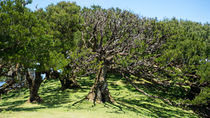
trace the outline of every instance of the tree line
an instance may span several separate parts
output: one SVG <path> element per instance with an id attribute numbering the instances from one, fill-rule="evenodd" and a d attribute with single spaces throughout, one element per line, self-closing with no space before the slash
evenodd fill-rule
<path id="1" fill-rule="evenodd" d="M 129 11 L 116 8 L 104 9 L 99 6 L 93 6 L 90 8 L 82 8 L 75 3 L 67 2 L 60 2 L 55 5 L 51 4 L 44 9 L 37 9 L 33 12 L 25 6 L 33 1 L 17 0 L 4 0 L 0 2 L 0 80 L 7 81 L 0 89 L 0 94 L 3 94 L 10 90 L 19 87 L 28 87 L 30 92 L 29 102 L 41 102 L 42 100 L 38 93 L 39 88 L 43 81 L 41 74 L 46 74 L 46 79 L 53 78 L 59 78 L 62 90 L 69 89 L 80 88 L 81 86 L 77 83 L 77 79 L 82 76 L 94 75 L 95 79 L 90 91 L 85 98 L 96 103 L 115 102 L 108 89 L 107 76 L 108 73 L 119 74 L 129 82 L 138 91 L 150 97 L 160 99 L 172 105 L 190 107 L 205 108 L 204 114 L 209 115 L 210 101 L 210 58 L 210 23 L 203 24 L 195 22 L 183 20 L 177 20 L 176 18 L 160 20 L 140 16 Z M 185 103 L 177 103 L 172 100 L 166 99 L 159 96 L 150 95 L 137 87 L 133 81 L 137 81 L 142 78 L 156 85 L 160 86 L 161 90 L 165 91 L 169 88 L 176 86 L 184 89 L 182 95 Z M 30 72 L 35 68 L 35 78 Z"/>

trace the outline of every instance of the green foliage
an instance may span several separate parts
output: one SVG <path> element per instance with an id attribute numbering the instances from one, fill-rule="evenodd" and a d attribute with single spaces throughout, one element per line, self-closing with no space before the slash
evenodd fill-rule
<path id="1" fill-rule="evenodd" d="M 116 8 L 104 9 L 99 6 L 93 6 L 82 10 L 75 3 L 65 2 L 60 2 L 55 5 L 52 4 L 47 7 L 46 10 L 40 9 L 34 12 L 24 6 L 30 4 L 32 0 L 2 0 L 0 4 L 0 74 L 7 71 L 16 64 L 23 66 L 22 69 L 36 68 L 37 71 L 48 71 L 51 69 L 56 70 L 63 69 L 63 77 L 72 72 L 79 76 L 89 73 L 88 70 L 94 72 L 106 64 L 111 67 L 127 68 L 140 75 L 150 75 L 149 78 L 159 78 L 154 80 L 159 82 L 166 81 L 170 84 L 176 86 L 176 83 L 201 86 L 201 91 L 191 103 L 196 105 L 205 104 L 209 104 L 210 88 L 209 89 L 210 75 L 210 64 L 209 60 L 210 56 L 210 26 L 208 23 L 204 24 L 188 21 L 174 19 L 166 19 L 162 21 L 141 17 L 128 11 Z M 6 77 L 1 76 L 0 80 L 6 80 Z M 10 65 L 7 67 L 3 68 L 2 65 Z M 176 90 L 172 88 L 175 92 Z"/>
<path id="2" fill-rule="evenodd" d="M 21 63 L 26 68 L 32 68 L 37 67 L 35 68 L 39 71 L 45 70 L 44 65 L 46 65 L 49 55 L 50 50 L 52 45 L 52 37 L 51 35 L 47 33 L 49 28 L 47 24 L 44 20 L 38 18 L 35 13 L 32 12 L 24 6 L 21 4 L 24 4 L 24 1 L 18 0 L 14 0 L 16 1 L 7 1 L 1 2 L 0 12 L 1 26 L 0 31 L 1 29 L 1 33 L 0 35 L 1 41 L 0 45 L 1 49 L 1 55 L 4 61 L 10 62 L 11 60 L 14 64 L 17 63 Z M 40 63 L 40 66 L 37 66 L 37 63 Z"/>
<path id="3" fill-rule="evenodd" d="M 162 54 L 155 60 L 163 67 L 167 67 L 168 73 L 171 77 L 167 79 L 172 81 L 173 82 L 177 82 L 195 84 L 198 86 L 205 85 L 202 89 L 201 93 L 191 102 L 194 104 L 205 104 L 209 103 L 207 91 L 209 90 L 208 85 L 206 85 L 209 81 L 210 76 L 209 75 L 209 71 L 210 66 L 208 61 L 209 55 L 209 32 L 210 32 L 209 28 L 210 28 L 208 24 L 203 25 L 195 22 L 172 19 L 173 20 L 165 20 L 159 23 L 165 24 L 163 26 L 164 32 L 162 32 L 162 36 L 168 36 L 165 38 L 166 42 L 161 48 L 161 52 Z"/>
<path id="4" fill-rule="evenodd" d="M 81 19 L 79 15 L 80 11 L 80 7 L 75 4 L 76 3 L 64 2 L 59 2 L 58 4 L 54 5 L 53 4 L 49 5 L 46 9 L 46 11 L 41 10 L 37 11 L 41 13 L 40 17 L 46 20 L 50 26 L 50 34 L 53 35 L 53 39 L 54 45 L 53 51 L 51 51 L 49 56 L 50 58 L 48 62 L 48 66 L 49 68 L 53 68 L 55 70 L 61 69 L 65 72 L 61 73 L 64 74 L 62 75 L 69 74 L 72 70 L 69 65 L 73 65 L 71 64 L 74 63 L 71 55 L 74 50 L 75 52 L 75 50 L 79 44 L 80 33 L 78 29 L 81 25 Z M 68 65 L 68 70 L 67 68 Z"/>
<path id="5" fill-rule="evenodd" d="M 46 14 L 45 19 L 47 20 L 51 27 L 51 29 L 53 32 L 54 41 L 55 40 L 59 40 L 60 44 L 57 49 L 58 51 L 62 52 L 65 56 L 66 58 L 67 52 L 75 48 L 76 40 L 75 40 L 78 34 L 77 31 L 81 24 L 81 19 L 79 15 L 80 9 L 81 8 L 74 3 L 66 2 L 60 2 L 56 5 L 49 5 L 46 9 Z"/>
<path id="6" fill-rule="evenodd" d="M 198 96 L 196 96 L 194 100 L 191 101 L 193 102 L 189 102 L 195 105 L 208 105 L 210 101 L 210 87 L 206 87 L 204 88 L 203 88 Z"/>
<path id="7" fill-rule="evenodd" d="M 197 73 L 200 77 L 201 79 L 200 78 L 200 83 L 210 82 L 210 72 L 209 74 L 210 70 L 210 62 L 204 61 L 202 61 L 202 63 L 199 67 Z"/>
<path id="8" fill-rule="evenodd" d="M 49 62 L 49 67 L 53 67 L 54 70 L 57 70 L 62 69 L 62 71 L 64 67 L 68 64 L 68 60 L 66 59 L 62 53 L 58 53 L 57 51 L 52 51 L 51 53 L 50 51 L 49 57 L 50 55 L 50 60 L 48 60 Z"/>

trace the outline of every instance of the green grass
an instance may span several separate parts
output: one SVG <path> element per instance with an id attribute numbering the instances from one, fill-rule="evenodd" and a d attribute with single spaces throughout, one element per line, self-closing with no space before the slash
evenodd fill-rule
<path id="1" fill-rule="evenodd" d="M 2 96 L 0 103 L 0 118 L 145 118 L 149 117 L 160 118 L 172 118 L 170 117 L 178 118 L 182 118 L 186 117 L 195 118 L 200 117 L 191 111 L 184 110 L 180 108 L 171 106 L 166 104 L 160 100 L 156 99 L 152 99 L 136 91 L 132 87 L 128 85 L 118 76 L 111 75 L 109 78 L 109 88 L 112 95 L 116 102 L 115 104 L 108 104 L 110 103 L 102 104 L 98 104 L 93 107 L 93 103 L 85 100 L 80 102 L 87 94 L 93 82 L 89 79 L 84 77 L 79 80 L 79 82 L 83 89 L 79 89 L 60 91 L 60 82 L 57 80 L 50 80 L 45 83 L 42 83 L 39 93 L 44 101 L 40 104 L 31 104 L 27 102 L 28 96 L 29 98 L 29 93 L 27 89 L 22 89 L 18 91 L 13 91 L 7 94 Z M 154 94 L 159 94 L 154 88 L 149 87 L 149 89 L 142 84 L 138 87 L 140 87 L 149 93 Z"/>

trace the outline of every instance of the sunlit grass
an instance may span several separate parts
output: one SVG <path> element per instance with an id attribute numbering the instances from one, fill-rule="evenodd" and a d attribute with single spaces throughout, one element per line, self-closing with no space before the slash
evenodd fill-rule
<path id="1" fill-rule="evenodd" d="M 178 117 L 182 118 L 184 117 L 197 118 L 198 116 L 191 111 L 184 110 L 180 108 L 174 107 L 166 104 L 162 101 L 158 99 L 152 99 L 136 91 L 131 86 L 127 85 L 125 81 L 121 79 L 117 76 L 111 75 L 109 78 L 109 88 L 112 95 L 116 102 L 117 103 L 111 104 L 108 103 L 104 104 L 98 104 L 95 106 L 90 102 L 85 100 L 81 101 L 89 91 L 90 88 L 93 81 L 89 79 L 85 78 L 80 79 L 79 82 L 83 89 L 70 89 L 63 91 L 60 90 L 60 84 L 58 80 L 50 80 L 45 83 L 42 83 L 39 93 L 43 100 L 42 104 L 31 104 L 27 102 L 28 97 L 29 93 L 27 89 L 21 89 L 21 91 L 14 91 L 2 96 L 2 100 L 0 102 L 0 109 L 2 110 L 0 113 L 0 118 L 131 118 L 164 117 L 166 118 L 171 117 Z M 152 93 L 152 89 L 145 90 Z M 77 104 L 73 104 L 77 102 Z"/>

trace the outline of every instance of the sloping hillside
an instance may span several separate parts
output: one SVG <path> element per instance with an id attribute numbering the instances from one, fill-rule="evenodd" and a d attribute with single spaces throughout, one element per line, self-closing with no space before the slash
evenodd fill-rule
<path id="1" fill-rule="evenodd" d="M 2 96 L 0 103 L 0 108 L 1 112 L 0 114 L 0 118 L 138 118 L 157 117 L 155 118 L 164 117 L 168 118 L 171 117 L 182 118 L 186 117 L 195 118 L 199 117 L 191 111 L 171 106 L 168 105 L 160 100 L 156 99 L 152 99 L 138 92 L 126 83 L 123 79 L 119 80 L 119 76 L 109 76 L 109 78 L 110 91 L 112 95 L 116 102 L 115 104 L 108 104 L 110 103 L 102 104 L 97 104 L 93 107 L 93 103 L 85 100 L 82 100 L 88 92 L 93 82 L 88 79 L 84 77 L 79 80 L 79 84 L 83 87 L 79 89 L 60 91 L 60 84 L 58 80 L 48 80 L 42 83 L 39 93 L 43 100 L 42 104 L 32 104 L 27 102 L 29 94 L 28 89 L 23 88 L 22 90 L 17 91 L 13 91 L 7 94 Z M 151 94 L 155 94 L 155 88 L 151 87 L 143 87 L 147 85 L 143 82 L 138 86 L 146 91 Z"/>

